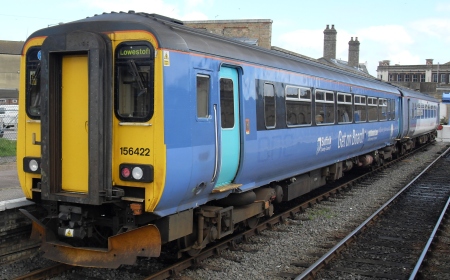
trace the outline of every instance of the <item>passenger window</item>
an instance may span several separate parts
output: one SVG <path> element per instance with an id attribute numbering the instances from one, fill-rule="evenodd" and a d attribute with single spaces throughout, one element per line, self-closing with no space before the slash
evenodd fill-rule
<path id="1" fill-rule="evenodd" d="M 371 121 L 377 121 L 378 119 L 378 102 L 377 98 L 373 97 L 368 97 L 367 100 L 368 120 Z"/>
<path id="2" fill-rule="evenodd" d="M 352 101 L 352 95 L 350 94 L 342 93 L 338 93 L 337 96 L 338 123 L 349 123 L 353 122 Z"/>
<path id="3" fill-rule="evenodd" d="M 196 83 L 197 87 L 197 117 L 200 118 L 208 118 L 209 116 L 209 99 L 210 81 L 210 77 L 206 75 L 197 75 L 197 79 Z"/>
<path id="4" fill-rule="evenodd" d="M 264 86 L 264 104 L 265 124 L 266 128 L 275 128 L 276 124 L 276 98 L 275 94 L 274 85 L 273 84 L 265 83 Z"/>
<path id="5" fill-rule="evenodd" d="M 355 112 L 354 114 L 355 122 L 366 122 L 367 120 L 367 115 L 366 100 L 366 96 L 362 96 L 356 95 L 354 96 Z"/>
<path id="6" fill-rule="evenodd" d="M 395 99 L 390 99 L 388 105 L 389 105 L 390 117 L 389 119 L 391 120 L 395 120 L 396 116 L 395 115 Z"/>
<path id="7" fill-rule="evenodd" d="M 234 99 L 233 80 L 225 78 L 220 78 L 220 93 L 221 127 L 224 128 L 233 128 L 235 123 Z"/>
<path id="8" fill-rule="evenodd" d="M 292 86 L 286 86 L 285 90 L 286 112 L 286 116 L 287 126 L 311 125 L 311 90 L 308 88 L 304 88 Z"/>
<path id="9" fill-rule="evenodd" d="M 315 106 L 316 112 L 315 110 L 316 117 L 315 115 L 316 124 L 334 124 L 335 120 L 334 107 L 334 94 L 333 92 L 317 90 L 315 93 Z"/>
<path id="10" fill-rule="evenodd" d="M 387 104 L 387 100 L 383 98 L 379 98 L 378 101 L 378 109 L 379 115 L 378 117 L 380 121 L 384 121 L 387 120 L 388 116 L 387 115 L 388 113 L 387 108 L 388 110 Z"/>

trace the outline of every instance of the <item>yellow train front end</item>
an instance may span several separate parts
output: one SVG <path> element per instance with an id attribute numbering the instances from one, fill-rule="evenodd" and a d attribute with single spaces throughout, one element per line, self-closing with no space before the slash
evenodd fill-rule
<path id="1" fill-rule="evenodd" d="M 26 41 L 22 52 L 17 149 L 17 164 L 20 183 L 25 196 L 43 207 L 48 213 L 42 217 L 36 217 L 24 210 L 21 211 L 33 221 L 33 238 L 42 242 L 41 248 L 47 258 L 73 265 L 116 268 L 121 264 L 133 264 L 137 256 L 158 257 L 161 249 L 161 238 L 159 230 L 152 222 L 152 212 L 158 204 L 164 188 L 165 168 L 165 157 L 162 86 L 162 56 L 154 35 L 144 29 L 111 31 L 117 23 L 113 19 L 109 25 L 92 22 L 73 23 L 42 30 L 35 33 Z"/>

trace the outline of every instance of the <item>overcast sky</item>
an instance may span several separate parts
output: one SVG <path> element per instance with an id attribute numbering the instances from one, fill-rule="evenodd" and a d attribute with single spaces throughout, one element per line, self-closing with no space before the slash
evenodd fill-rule
<path id="1" fill-rule="evenodd" d="M 382 60 L 390 60 L 392 64 L 412 65 L 425 63 L 428 58 L 434 59 L 434 64 L 450 62 L 450 1 L 436 0 L 380 0 L 376 1 L 352 0 L 281 0 L 277 1 L 257 0 L 188 0 L 181 1 L 169 0 L 45 0 L 36 1 L 14 0 L 3 3 L 0 13 L 0 40 L 23 41 L 36 30 L 62 22 L 69 22 L 105 12 L 133 10 L 137 12 L 156 13 L 182 20 L 222 20 L 245 19 L 273 19 L 272 32 L 272 45 L 287 49 L 314 58 L 323 57 L 323 31 L 327 24 L 334 24 L 337 31 L 337 59 L 348 60 L 348 43 L 351 37 L 357 37 L 360 42 L 360 62 L 366 62 L 369 72 L 375 76 L 378 62 Z"/>

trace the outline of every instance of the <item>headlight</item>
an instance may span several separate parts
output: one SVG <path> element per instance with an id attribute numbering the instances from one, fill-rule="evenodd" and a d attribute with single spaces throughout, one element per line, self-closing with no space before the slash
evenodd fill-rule
<path id="1" fill-rule="evenodd" d="M 33 159 L 29 161 L 29 168 L 32 172 L 36 172 L 38 170 L 39 166 L 38 162 L 34 159 Z"/>
<path id="2" fill-rule="evenodd" d="M 26 158 L 23 158 L 23 168 L 25 172 L 30 173 L 41 173 L 41 158 L 28 157 L 24 157 Z"/>
<path id="3" fill-rule="evenodd" d="M 143 176 L 143 172 L 142 168 L 138 167 L 134 167 L 132 171 L 132 177 L 136 180 L 141 180 Z"/>

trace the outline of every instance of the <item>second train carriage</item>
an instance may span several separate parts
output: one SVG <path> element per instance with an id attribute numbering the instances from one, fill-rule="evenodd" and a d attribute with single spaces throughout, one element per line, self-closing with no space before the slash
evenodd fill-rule
<path id="1" fill-rule="evenodd" d="M 421 101 L 414 95 L 382 82 L 348 73 L 308 60 L 284 56 L 277 53 L 185 27 L 178 21 L 160 16 L 129 12 L 105 14 L 37 31 L 28 38 L 22 52 L 20 102 L 27 107 L 19 113 L 18 166 L 20 182 L 26 197 L 45 207 L 49 214 L 41 220 L 25 212 L 33 221 L 33 237 L 41 240 L 47 257 L 62 262 L 85 266 L 116 267 L 121 264 L 134 262 L 137 256 L 158 257 L 163 243 L 177 240 L 182 250 L 194 254 L 208 243 L 231 233 L 238 225 L 253 226 L 259 217 L 272 215 L 274 203 L 292 199 L 340 177 L 354 165 L 365 166 L 379 164 L 395 155 L 400 140 L 406 143 L 419 134 L 430 136 L 434 130 L 431 118 L 424 128 L 422 120 L 404 122 L 406 103 L 436 105 L 433 100 Z"/>

